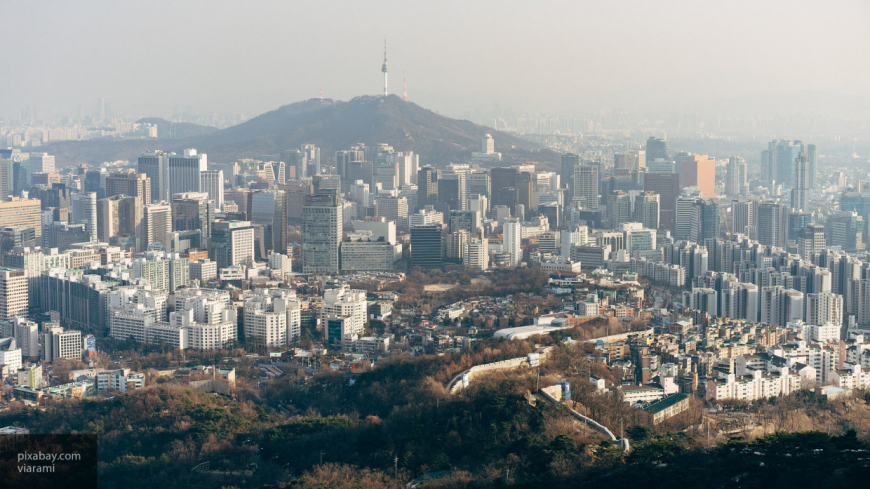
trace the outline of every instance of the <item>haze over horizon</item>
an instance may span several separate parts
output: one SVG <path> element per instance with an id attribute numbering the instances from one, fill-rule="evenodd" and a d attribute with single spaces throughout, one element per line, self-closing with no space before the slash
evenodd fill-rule
<path id="1" fill-rule="evenodd" d="M 391 93 L 401 95 L 403 70 L 407 72 L 409 99 L 433 110 L 454 115 L 498 107 L 521 111 L 590 111 L 614 107 L 637 111 L 720 110 L 754 110 L 765 114 L 793 108 L 797 112 L 866 113 L 870 104 L 870 64 L 870 35 L 864 25 L 870 17 L 870 3 L 855 1 L 829 3 L 800 1 L 701 3 L 685 1 L 549 2 L 532 6 L 518 2 L 445 2 L 418 4 L 376 1 L 329 4 L 268 1 L 245 4 L 224 1 L 154 2 L 135 4 L 99 1 L 33 3 L 11 0 L 0 3 L 0 17 L 21 18 L 23 12 L 39 22 L 8 22 L 0 33 L 0 42 L 15 49 L 2 50 L 0 61 L 5 67 L 28 66 L 0 80 L 0 117 L 16 118 L 24 107 L 34 107 L 45 115 L 88 113 L 101 96 L 118 112 L 148 113 L 164 110 L 258 114 L 289 103 L 319 96 L 341 100 L 382 91 L 383 39 L 387 37 Z"/>

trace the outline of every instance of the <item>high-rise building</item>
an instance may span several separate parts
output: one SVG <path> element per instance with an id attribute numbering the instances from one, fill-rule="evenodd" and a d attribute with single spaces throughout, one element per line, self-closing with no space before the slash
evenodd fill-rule
<path id="1" fill-rule="evenodd" d="M 629 150 L 622 153 L 618 153 L 614 154 L 614 170 L 626 170 L 630 172 L 636 172 L 642 169 L 646 168 L 646 152 L 643 150 Z"/>
<path id="2" fill-rule="evenodd" d="M 168 176 L 169 198 L 173 198 L 176 193 L 195 192 L 200 192 L 201 184 L 201 172 L 207 170 L 207 154 L 198 154 L 195 149 L 188 148 L 184 150 L 182 155 L 172 154 L 168 155 Z"/>
<path id="3" fill-rule="evenodd" d="M 489 173 L 482 170 L 468 172 L 466 176 L 466 192 L 469 199 L 475 195 L 479 195 L 485 197 L 487 200 L 486 208 L 482 210 L 482 216 L 486 214 L 489 210 L 489 202 L 491 199 L 491 182 Z"/>
<path id="4" fill-rule="evenodd" d="M 521 245 L 522 233 L 522 225 L 518 218 L 506 218 L 503 223 L 503 251 L 511 254 L 511 262 L 514 266 L 518 265 L 522 262 L 523 254 Z"/>
<path id="5" fill-rule="evenodd" d="M 794 163 L 793 187 L 791 191 L 791 208 L 795 210 L 806 211 L 810 211 L 809 207 L 808 198 L 810 186 L 809 161 L 806 153 L 800 152 Z"/>
<path id="6" fill-rule="evenodd" d="M 573 201 L 577 201 L 582 202 L 583 207 L 589 209 L 597 209 L 599 204 L 598 200 L 599 192 L 599 168 L 595 165 L 589 165 L 581 164 L 576 167 L 574 177 L 574 182 Z"/>
<path id="7" fill-rule="evenodd" d="M 426 224 L 422 225 L 411 226 L 411 239 L 410 262 L 412 267 L 431 268 L 440 268 L 443 263 L 443 250 L 441 228 L 442 230 L 442 224 Z"/>
<path id="8" fill-rule="evenodd" d="M 534 196 L 534 175 L 528 172 L 522 172 L 517 175 L 516 194 L 516 204 L 521 205 L 527 210 L 529 211 L 535 207 Z"/>
<path id="9" fill-rule="evenodd" d="M 814 255 L 826 249 L 825 234 L 825 230 L 822 225 L 814 224 L 810 224 L 800 231 L 797 241 L 799 255 L 804 259 L 812 261 Z"/>
<path id="10" fill-rule="evenodd" d="M 211 254 L 210 258 L 216 262 L 219 269 L 254 262 L 254 229 L 249 221 L 218 221 L 213 224 L 211 246 Z"/>
<path id="11" fill-rule="evenodd" d="M 651 136 L 646 142 L 645 153 L 646 151 L 646 157 L 648 161 L 654 161 L 657 159 L 669 160 L 670 158 L 668 143 L 665 139 L 653 137 Z"/>
<path id="12" fill-rule="evenodd" d="M 42 236 L 42 221 L 41 204 L 40 200 L 30 199 L 31 200 L 13 199 L 9 201 L 0 203 L 0 228 L 14 227 L 31 228 L 35 229 L 35 239 L 40 240 Z"/>
<path id="13" fill-rule="evenodd" d="M 808 168 L 807 172 L 809 175 L 809 188 L 813 189 L 817 188 L 817 152 L 815 144 L 808 144 L 806 150 L 808 161 Z"/>
<path id="14" fill-rule="evenodd" d="M 0 320 L 5 320 L 16 316 L 25 317 L 28 313 L 29 302 L 28 291 L 28 283 L 25 270 L 19 269 L 12 269 L 4 267 L 0 269 Z"/>
<path id="15" fill-rule="evenodd" d="M 143 251 L 146 245 L 142 244 L 144 211 L 141 198 L 124 195 L 115 195 L 97 201 L 97 238 L 100 242 L 111 243 L 112 239 L 119 237 L 132 238 L 136 250 Z"/>
<path id="16" fill-rule="evenodd" d="M 787 242 L 787 223 L 788 211 L 784 205 L 772 202 L 759 203 L 756 208 L 757 212 L 757 239 L 760 244 L 782 248 L 786 246 Z"/>
<path id="17" fill-rule="evenodd" d="M 643 227 L 649 229 L 658 229 L 660 222 L 660 196 L 653 192 L 645 191 L 634 197 L 634 210 L 633 212 L 634 220 L 642 223 Z"/>
<path id="18" fill-rule="evenodd" d="M 44 153 L 35 153 L 31 152 L 29 155 L 31 173 L 55 173 L 55 156 Z"/>
<path id="19" fill-rule="evenodd" d="M 72 224 L 84 224 L 86 232 L 89 238 L 89 241 L 93 242 L 97 240 L 97 194 L 93 192 L 89 192 L 84 194 L 72 194 L 72 210 L 71 214 L 72 220 Z"/>
<path id="20" fill-rule="evenodd" d="M 143 205 L 150 205 L 152 196 L 151 187 L 151 180 L 143 173 L 128 172 L 111 174 L 106 177 L 106 197 L 112 197 L 118 195 L 124 195 L 132 197 L 138 197 L 142 199 Z"/>
<path id="21" fill-rule="evenodd" d="M 488 239 L 470 238 L 466 244 L 463 256 L 463 263 L 465 267 L 475 267 L 484 270 L 488 269 L 489 260 Z"/>
<path id="22" fill-rule="evenodd" d="M 658 194 L 660 198 L 660 225 L 661 229 L 675 231 L 676 206 L 676 201 L 680 191 L 680 186 L 679 175 L 675 173 L 646 173 L 644 180 L 644 190 Z"/>
<path id="23" fill-rule="evenodd" d="M 207 193 L 210 199 L 214 201 L 216 209 L 223 210 L 224 202 L 224 177 L 223 170 L 207 170 L 201 172 L 201 191 Z M 279 181 L 279 184 L 283 185 L 285 183 Z"/>
<path id="24" fill-rule="evenodd" d="M 844 211 L 840 210 L 829 216 L 826 222 L 826 240 L 828 246 L 838 246 L 847 251 L 862 251 L 866 248 L 863 242 L 863 235 L 865 227 L 864 218 L 853 211 Z"/>
<path id="25" fill-rule="evenodd" d="M 702 193 L 702 197 L 707 198 L 712 198 L 716 196 L 715 191 L 715 159 L 704 155 L 688 155 L 682 162 L 682 167 L 680 179 L 681 188 L 692 187 L 697 187 Z"/>
<path id="26" fill-rule="evenodd" d="M 561 161 L 561 165 L 560 178 L 562 186 L 567 186 L 568 192 L 566 199 L 569 203 L 573 198 L 573 181 L 575 170 L 580 164 L 580 156 L 572 153 L 562 154 Z"/>
<path id="27" fill-rule="evenodd" d="M 343 219 L 342 214 L 342 202 L 337 191 L 331 190 L 320 190 L 315 194 L 307 196 L 302 211 L 302 237 L 303 241 L 302 256 L 303 273 L 337 273 L 340 267 L 339 250 L 342 234 Z"/>
<path id="28" fill-rule="evenodd" d="M 464 210 L 466 205 L 466 177 L 465 173 L 458 173 L 442 173 L 439 178 L 438 183 L 438 200 L 437 209 L 446 215 L 452 210 Z"/>
<path id="29" fill-rule="evenodd" d="M 273 250 L 278 253 L 286 254 L 289 243 L 289 237 L 287 209 L 288 204 L 286 192 L 280 190 L 271 190 L 267 191 L 260 191 L 249 194 L 248 214 L 251 222 L 254 226 L 263 226 L 262 246 L 257 248 L 255 256 L 258 260 L 265 260 L 269 252 Z"/>
<path id="30" fill-rule="evenodd" d="M 151 187 L 151 203 L 170 202 L 168 180 L 168 155 L 160 150 L 156 152 L 146 153 L 138 157 L 137 168 L 137 172 L 146 175 L 150 181 Z"/>
<path id="31" fill-rule="evenodd" d="M 211 226 L 215 219 L 215 202 L 209 198 L 210 196 L 204 192 L 185 192 L 173 194 L 173 198 L 171 206 L 171 211 L 173 227 L 172 231 L 187 231 L 200 230 L 203 238 L 209 238 L 211 235 Z"/>
<path id="32" fill-rule="evenodd" d="M 491 177 L 491 187 L 492 205 L 501 205 L 508 206 L 511 210 L 515 209 L 516 189 L 518 173 L 517 168 L 511 167 L 499 167 L 491 169 L 490 173 Z"/>
<path id="33" fill-rule="evenodd" d="M 376 200 L 376 211 L 377 215 L 395 223 L 402 227 L 406 227 L 408 223 L 409 208 L 407 198 L 403 197 L 384 196 L 380 197 Z"/>
<path id="34" fill-rule="evenodd" d="M 417 184 L 418 188 L 418 210 L 428 205 L 433 206 L 438 203 L 438 171 L 431 167 L 423 167 L 418 172 Z"/>
<path id="35" fill-rule="evenodd" d="M 751 239 L 756 239 L 756 208 L 757 202 L 754 200 L 734 200 L 731 206 L 731 222 L 730 229 L 732 233 L 740 233 Z"/>
<path id="36" fill-rule="evenodd" d="M 748 195 L 749 191 L 747 167 L 745 160 L 741 157 L 737 156 L 731 156 L 728 161 L 725 184 L 725 194 L 734 197 Z"/>
<path id="37" fill-rule="evenodd" d="M 144 220 L 143 239 L 141 248 L 144 249 L 153 243 L 161 243 L 165 246 L 167 238 L 167 233 L 172 232 L 172 213 L 170 204 L 152 204 L 144 207 Z"/>
<path id="38" fill-rule="evenodd" d="M 624 222 L 630 222 L 632 219 L 631 204 L 631 200 L 628 194 L 620 190 L 612 190 L 607 196 L 607 214 L 610 229 L 619 229 L 619 225 Z"/>

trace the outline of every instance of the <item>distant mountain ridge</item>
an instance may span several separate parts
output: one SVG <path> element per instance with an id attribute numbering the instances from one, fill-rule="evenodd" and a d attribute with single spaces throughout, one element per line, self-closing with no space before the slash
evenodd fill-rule
<path id="1" fill-rule="evenodd" d="M 442 165 L 451 162 L 469 162 L 471 152 L 480 150 L 482 138 L 489 132 L 496 141 L 496 150 L 504 154 L 507 162 L 556 161 L 557 155 L 528 141 L 463 120 L 451 119 L 392 95 L 387 97 L 362 96 L 346 101 L 312 99 L 283 106 L 235 126 L 221 130 L 207 131 L 181 139 L 67 142 L 50 144 L 45 150 L 57 156 L 58 164 L 62 166 L 122 159 L 133 160 L 144 151 L 159 149 L 170 151 L 194 148 L 209 155 L 209 161 L 226 162 L 243 158 L 278 159 L 283 151 L 309 142 L 318 145 L 328 160 L 334 152 L 358 143 L 373 145 L 380 143 L 390 144 L 398 151 L 413 151 L 421 155 L 421 164 Z"/>

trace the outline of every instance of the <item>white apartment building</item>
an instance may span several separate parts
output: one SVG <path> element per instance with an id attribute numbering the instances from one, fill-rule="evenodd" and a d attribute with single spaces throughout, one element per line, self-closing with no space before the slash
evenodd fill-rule
<path id="1" fill-rule="evenodd" d="M 801 388 L 801 378 L 797 373 L 791 372 L 784 366 L 778 374 L 765 374 L 760 370 L 754 370 L 748 375 L 739 378 L 731 372 L 724 380 L 708 380 L 706 388 L 706 399 L 711 400 L 725 400 L 732 399 L 750 402 L 782 395 L 787 395 Z"/>
<path id="2" fill-rule="evenodd" d="M 367 310 L 368 304 L 365 291 L 352 289 L 345 285 L 339 288 L 325 290 L 321 307 L 320 315 L 321 323 L 325 325 L 327 317 L 338 317 L 349 318 L 349 323 L 347 326 L 350 334 L 362 335 L 364 331 L 367 317 Z"/>

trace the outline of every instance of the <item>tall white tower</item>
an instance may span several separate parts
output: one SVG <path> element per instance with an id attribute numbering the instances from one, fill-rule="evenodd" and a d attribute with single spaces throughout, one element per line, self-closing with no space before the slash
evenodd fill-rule
<path id="1" fill-rule="evenodd" d="M 381 70 L 384 75 L 384 97 L 387 97 L 388 93 L 388 67 L 386 47 L 386 39 L 384 42 L 384 61 L 382 66 L 382 70 Z"/>

